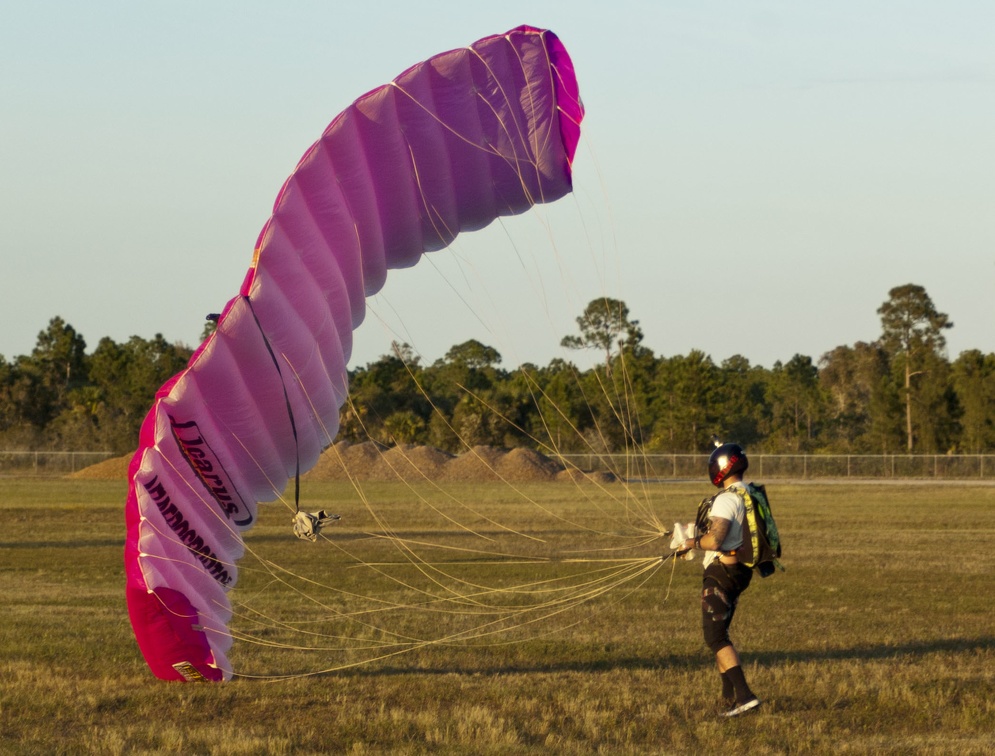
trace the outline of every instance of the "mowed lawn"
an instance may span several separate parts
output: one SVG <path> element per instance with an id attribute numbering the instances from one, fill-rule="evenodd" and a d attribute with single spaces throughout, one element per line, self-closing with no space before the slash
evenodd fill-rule
<path id="1" fill-rule="evenodd" d="M 653 530 L 691 520 L 707 485 L 681 483 L 640 487 L 546 484 L 512 489 L 495 483 L 423 490 L 400 485 L 306 484 L 302 507 L 339 511 L 344 518 L 315 545 L 292 538 L 287 506 L 268 504 L 248 540 L 235 602 L 234 681 L 217 685 L 162 683 L 150 674 L 131 634 L 123 594 L 124 481 L 5 479 L 0 488 L 0 753 L 721 753 L 995 753 L 995 487 L 949 484 L 767 484 L 785 545 L 784 572 L 754 583 L 743 598 L 732 629 L 753 687 L 765 703 L 758 714 L 729 722 L 717 718 L 718 677 L 700 638 L 698 599 L 701 562 L 659 562 L 670 541 Z"/>

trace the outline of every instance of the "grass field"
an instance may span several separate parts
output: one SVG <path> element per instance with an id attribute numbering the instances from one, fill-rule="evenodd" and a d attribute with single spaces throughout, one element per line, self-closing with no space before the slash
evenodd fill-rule
<path id="1" fill-rule="evenodd" d="M 152 678 L 133 640 L 123 597 L 124 482 L 0 479 L 0 753 L 607 753 L 995 753 L 995 488 L 951 485 L 768 485 L 783 538 L 787 571 L 754 583 L 744 596 L 732 630 L 752 685 L 765 703 L 760 713 L 732 722 L 717 719 L 718 678 L 700 638 L 698 596 L 701 562 L 649 566 L 652 555 L 667 554 L 668 538 L 640 538 L 640 523 L 689 521 L 706 486 L 668 483 L 602 502 L 588 489 L 553 483 L 511 493 L 495 484 L 435 491 L 442 503 L 398 484 L 364 487 L 365 502 L 345 484 L 312 484 L 303 493 L 309 508 L 331 507 L 345 516 L 326 541 L 312 544 L 293 539 L 283 505 L 271 505 L 247 539 L 249 550 L 235 594 L 237 642 L 231 655 L 236 671 L 248 675 L 220 685 L 166 684 Z M 459 594 L 455 602 L 427 601 L 426 595 Z M 288 644 L 319 646 L 322 650 L 288 650 Z M 273 677 L 334 669 L 307 677 Z M 372 537 L 390 529 L 398 539 Z"/>

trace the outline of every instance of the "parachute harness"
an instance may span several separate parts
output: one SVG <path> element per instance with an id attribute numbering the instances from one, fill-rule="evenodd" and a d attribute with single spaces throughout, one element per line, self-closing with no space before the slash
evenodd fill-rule
<path id="1" fill-rule="evenodd" d="M 294 533 L 299 539 L 315 542 L 323 526 L 329 523 L 340 519 L 340 515 L 336 514 L 331 514 L 324 510 L 311 513 L 298 511 L 295 516 L 293 521 Z"/>

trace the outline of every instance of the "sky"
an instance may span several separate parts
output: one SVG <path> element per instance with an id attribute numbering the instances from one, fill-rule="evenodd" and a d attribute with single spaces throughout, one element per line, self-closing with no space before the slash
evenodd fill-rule
<path id="1" fill-rule="evenodd" d="M 946 334 L 950 357 L 970 348 L 995 353 L 995 45 L 995 5 L 978 0 L 825 3 L 633 0 L 303 2 L 212 1 L 5 3 L 0 11 L 0 352 L 8 360 L 31 352 L 50 319 L 59 315 L 95 348 L 100 339 L 162 336 L 195 347 L 208 314 L 235 296 L 278 191 L 300 157 L 333 117 L 359 96 L 428 56 L 525 23 L 555 30 L 573 57 L 587 114 L 574 170 L 575 194 L 548 207 L 468 235 L 410 270 L 394 272 L 356 335 L 351 366 L 363 365 L 390 351 L 391 340 L 408 341 L 427 363 L 469 338 L 497 347 L 507 368 L 564 357 L 585 365 L 597 355 L 564 352 L 559 345 L 589 301 L 602 295 L 622 299 L 646 336 L 643 344 L 664 357 L 701 349 L 717 363 L 737 353 L 766 368 L 801 354 L 817 359 L 834 347 L 880 337 L 878 309 L 896 285 L 919 283 L 955 325 Z"/>

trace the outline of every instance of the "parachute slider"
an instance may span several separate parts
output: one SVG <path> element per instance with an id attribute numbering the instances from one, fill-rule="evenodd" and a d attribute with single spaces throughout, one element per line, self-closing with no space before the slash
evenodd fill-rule
<path id="1" fill-rule="evenodd" d="M 300 539 L 305 540 L 315 541 L 323 526 L 329 523 L 340 519 L 340 515 L 336 514 L 331 514 L 324 510 L 311 513 L 299 511 L 296 514 L 293 521 L 294 534 Z"/>

